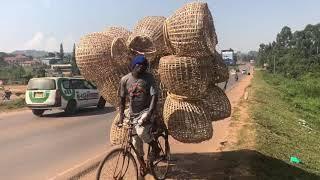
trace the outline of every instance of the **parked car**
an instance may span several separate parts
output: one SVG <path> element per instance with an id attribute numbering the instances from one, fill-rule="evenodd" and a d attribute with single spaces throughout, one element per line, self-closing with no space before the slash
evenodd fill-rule
<path id="1" fill-rule="evenodd" d="M 241 72 L 243 74 L 247 74 L 247 70 L 246 69 L 242 69 Z"/>
<path id="2" fill-rule="evenodd" d="M 80 108 L 92 106 L 96 106 L 99 108 L 104 108 L 106 101 L 99 94 L 96 87 L 90 82 L 82 78 L 62 77 L 47 77 L 43 78 L 34 78 L 29 81 L 26 92 L 25 99 L 27 106 L 31 108 L 34 115 L 39 116 L 43 115 L 44 111 L 49 110 L 56 109 L 60 109 L 64 110 L 67 114 L 74 114 Z"/>

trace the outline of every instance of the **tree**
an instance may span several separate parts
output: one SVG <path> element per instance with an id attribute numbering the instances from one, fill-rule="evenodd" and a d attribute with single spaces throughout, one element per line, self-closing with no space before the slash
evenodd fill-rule
<path id="1" fill-rule="evenodd" d="M 288 26 L 286 26 L 282 28 L 281 32 L 277 35 L 276 44 L 281 48 L 290 48 L 292 44 L 291 43 L 292 38 L 293 36 L 291 30 Z"/>
<path id="2" fill-rule="evenodd" d="M 63 62 L 64 54 L 63 45 L 61 42 L 60 47 L 60 55 L 59 53 L 61 61 Z"/>
<path id="3" fill-rule="evenodd" d="M 76 47 L 74 43 L 73 50 L 71 57 L 72 72 L 73 75 L 80 75 L 80 71 L 76 63 L 76 59 L 75 52 Z"/>

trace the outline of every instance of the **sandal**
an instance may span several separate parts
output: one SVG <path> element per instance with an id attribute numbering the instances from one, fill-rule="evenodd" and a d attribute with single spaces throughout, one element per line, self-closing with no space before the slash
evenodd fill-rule
<path id="1" fill-rule="evenodd" d="M 140 169 L 139 174 L 140 172 L 140 176 L 144 177 L 145 176 L 148 174 L 148 169 L 141 166 Z"/>

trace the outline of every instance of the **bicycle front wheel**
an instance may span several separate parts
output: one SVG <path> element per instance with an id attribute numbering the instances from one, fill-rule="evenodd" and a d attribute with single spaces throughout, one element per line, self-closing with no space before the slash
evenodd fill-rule
<path id="1" fill-rule="evenodd" d="M 126 151 L 122 148 L 117 148 L 108 153 L 100 164 L 97 173 L 96 179 L 99 180 L 138 180 L 138 171 L 137 164 L 132 154 L 131 153 Z"/>

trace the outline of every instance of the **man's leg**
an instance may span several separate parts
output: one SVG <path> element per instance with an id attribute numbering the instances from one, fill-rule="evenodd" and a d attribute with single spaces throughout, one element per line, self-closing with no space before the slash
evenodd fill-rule
<path id="1" fill-rule="evenodd" d="M 146 169 L 147 171 L 146 165 L 144 159 L 143 140 L 142 142 L 141 138 L 137 135 L 135 136 L 133 136 L 133 144 L 137 152 L 137 154 L 136 155 L 140 165 L 141 165 L 140 169 L 140 173 L 143 177 L 146 173 Z"/>
<path id="2" fill-rule="evenodd" d="M 151 147 L 151 152 L 150 156 L 153 158 L 156 158 L 159 154 L 161 150 L 160 149 L 157 142 L 154 140 L 151 134 L 151 124 L 146 124 L 148 125 L 141 126 L 137 125 L 135 128 L 138 136 L 142 139 L 143 142 L 148 143 Z"/>

